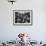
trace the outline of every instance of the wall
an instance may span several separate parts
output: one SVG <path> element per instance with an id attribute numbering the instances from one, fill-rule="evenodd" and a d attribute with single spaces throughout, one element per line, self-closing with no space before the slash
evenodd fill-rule
<path id="1" fill-rule="evenodd" d="M 10 39 L 15 40 L 15 38 L 16 38 L 18 33 L 21 32 L 25 32 L 31 35 L 30 37 L 34 40 L 41 41 L 39 40 L 44 40 L 42 41 L 46 40 L 46 0 L 17 0 L 16 3 L 15 2 L 13 6 L 10 2 L 7 2 L 7 0 L 0 0 L 0 40 L 12 40 Z M 18 10 L 18 9 L 20 10 L 23 9 L 21 10 L 26 9 L 33 10 L 33 25 L 31 26 L 14 26 L 13 23 L 13 9 L 16 10 L 14 9 Z"/>

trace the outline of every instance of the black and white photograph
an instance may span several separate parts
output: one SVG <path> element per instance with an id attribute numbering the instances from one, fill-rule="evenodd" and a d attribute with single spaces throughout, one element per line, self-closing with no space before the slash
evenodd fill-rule
<path id="1" fill-rule="evenodd" d="M 14 10 L 13 13 L 13 23 L 16 24 L 31 24 L 31 22 L 32 10 Z"/>

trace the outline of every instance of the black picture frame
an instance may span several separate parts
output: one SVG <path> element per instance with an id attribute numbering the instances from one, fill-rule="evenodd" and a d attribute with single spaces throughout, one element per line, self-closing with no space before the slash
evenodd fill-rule
<path id="1" fill-rule="evenodd" d="M 31 10 L 13 10 L 13 25 L 32 25 L 33 23 L 33 11 Z"/>

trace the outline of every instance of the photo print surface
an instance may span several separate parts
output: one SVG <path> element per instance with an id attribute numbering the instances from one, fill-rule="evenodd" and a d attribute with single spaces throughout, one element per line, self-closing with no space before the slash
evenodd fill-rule
<path id="1" fill-rule="evenodd" d="M 17 24 L 31 24 L 31 10 L 14 10 L 13 14 L 14 13 L 13 17 L 14 16 L 13 18 L 14 22 L 12 23 Z"/>

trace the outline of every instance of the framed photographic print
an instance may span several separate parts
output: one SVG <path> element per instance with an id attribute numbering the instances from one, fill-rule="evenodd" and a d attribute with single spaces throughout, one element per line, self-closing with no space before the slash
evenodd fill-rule
<path id="1" fill-rule="evenodd" d="M 18 25 L 30 25 L 28 24 L 32 25 L 32 10 L 13 10 L 13 24 Z"/>

